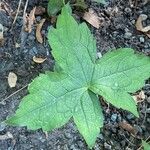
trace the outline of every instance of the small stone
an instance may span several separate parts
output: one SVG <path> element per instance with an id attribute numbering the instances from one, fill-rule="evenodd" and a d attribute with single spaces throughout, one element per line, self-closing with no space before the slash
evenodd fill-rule
<path id="1" fill-rule="evenodd" d="M 132 114 L 128 114 L 127 117 L 128 120 L 134 119 L 134 115 Z"/>
<path id="2" fill-rule="evenodd" d="M 132 36 L 132 33 L 128 32 L 126 32 L 124 36 L 127 40 L 128 39 Z"/>
<path id="3" fill-rule="evenodd" d="M 36 19 L 37 23 L 38 22 L 41 20 L 41 16 L 37 16 Z"/>
<path id="4" fill-rule="evenodd" d="M 150 114 L 150 109 L 149 107 L 146 111 L 146 112 Z"/>
<path id="5" fill-rule="evenodd" d="M 147 122 L 150 123 L 150 118 L 147 118 Z"/>
<path id="6" fill-rule="evenodd" d="M 33 40 L 31 41 L 35 40 L 35 36 L 33 35 L 29 35 L 28 38 L 28 40 Z"/>
<path id="7" fill-rule="evenodd" d="M 111 150 L 111 145 L 109 145 L 109 144 L 105 142 L 104 145 L 105 149 Z"/>
<path id="8" fill-rule="evenodd" d="M 134 125 L 134 127 L 136 130 L 137 131 L 140 133 L 142 133 L 142 128 L 139 126 L 138 125 Z"/>
<path id="9" fill-rule="evenodd" d="M 0 132 L 4 130 L 6 127 L 7 126 L 3 123 L 1 123 L 0 126 Z"/>
<path id="10" fill-rule="evenodd" d="M 130 13 L 131 11 L 131 10 L 128 6 L 126 9 L 125 7 L 125 12 Z"/>
<path id="11" fill-rule="evenodd" d="M 104 139 L 103 135 L 101 134 L 99 134 L 98 138 L 102 140 Z"/>
<path id="12" fill-rule="evenodd" d="M 111 119 L 114 123 L 115 122 L 117 118 L 117 114 L 113 114 L 111 117 Z"/>
<path id="13" fill-rule="evenodd" d="M 150 97 L 148 97 L 147 100 L 148 103 L 150 103 Z"/>
<path id="14" fill-rule="evenodd" d="M 97 57 L 99 60 L 102 56 L 101 52 L 97 52 Z"/>
<path id="15" fill-rule="evenodd" d="M 140 37 L 140 42 L 143 43 L 144 43 L 145 40 L 144 37 Z"/>
<path id="16" fill-rule="evenodd" d="M 34 56 L 38 53 L 38 51 L 36 47 L 33 47 L 33 48 L 29 50 L 29 55 Z"/>

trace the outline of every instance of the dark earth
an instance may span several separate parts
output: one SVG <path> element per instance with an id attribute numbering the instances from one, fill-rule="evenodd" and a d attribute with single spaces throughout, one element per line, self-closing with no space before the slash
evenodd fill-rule
<path id="1" fill-rule="evenodd" d="M 22 33 L 23 17 L 23 12 L 25 4 L 25 0 L 22 1 L 20 12 L 15 23 L 12 28 L 14 16 L 8 13 L 15 14 L 20 0 L 1 0 L 1 2 L 7 6 L 8 11 L 0 11 L 0 22 L 4 27 L 4 45 L 0 47 L 0 122 L 5 120 L 9 116 L 13 115 L 19 104 L 23 96 L 27 95 L 27 86 L 38 74 L 47 70 L 53 70 L 54 62 L 47 40 L 48 27 L 52 25 L 48 18 L 42 29 L 44 40 L 43 44 L 38 43 L 35 36 L 35 26 L 30 34 L 26 33 Z M 87 1 L 88 7 L 94 9 L 103 22 L 101 28 L 96 29 L 89 25 L 90 29 L 97 41 L 97 50 L 103 54 L 112 49 L 123 47 L 130 47 L 139 52 L 150 56 L 150 38 L 142 33 L 136 30 L 135 23 L 140 14 L 145 14 L 149 17 L 144 23 L 143 21 L 144 26 L 150 25 L 150 3 L 144 4 L 144 1 L 132 0 L 108 0 L 105 6 L 93 2 Z M 100 96 L 100 100 L 103 106 L 103 110 L 105 118 L 105 124 L 98 137 L 93 150 L 137 150 L 141 145 L 141 139 L 147 140 L 150 135 L 150 82 L 148 80 L 142 90 L 144 91 L 145 95 L 144 101 L 138 103 L 138 109 L 141 117 L 137 118 L 131 114 L 123 110 L 117 109 L 110 105 L 109 108 Z M 0 123 L 0 145 L 0 150 L 89 150 L 84 140 L 81 136 L 72 120 L 68 124 L 60 128 L 48 133 L 44 133 L 42 130 L 34 131 L 29 130 L 25 127 L 14 127 L 3 124 L 5 123 Z M 34 6 L 41 6 L 46 7 L 47 4 L 47 0 L 30 0 L 27 9 L 28 14 L 32 10 Z M 17 84 L 15 88 L 10 88 L 7 79 L 9 72 L 14 72 L 18 78 Z M 136 136 L 120 127 L 118 123 L 125 121 L 135 128 L 136 132 Z M 47 60 L 41 64 L 37 64 L 32 61 L 33 56 L 47 57 Z M 73 11 L 79 22 L 82 22 L 81 16 L 82 12 L 78 12 L 76 8 Z M 36 16 L 37 21 L 48 16 L 45 14 L 42 16 Z M 1 138 L 8 134 L 12 134 L 13 138 Z M 20 44 L 20 48 L 16 48 L 16 43 Z"/>

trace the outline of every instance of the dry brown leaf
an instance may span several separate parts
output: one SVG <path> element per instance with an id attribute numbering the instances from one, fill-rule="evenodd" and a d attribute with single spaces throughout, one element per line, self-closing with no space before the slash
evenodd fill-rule
<path id="1" fill-rule="evenodd" d="M 137 131 L 136 130 L 133 126 L 128 123 L 124 121 L 119 123 L 119 127 L 120 127 L 125 130 L 131 133 L 131 134 L 136 135 Z"/>
<path id="2" fill-rule="evenodd" d="M 34 62 L 40 64 L 44 62 L 47 58 L 41 58 L 34 56 L 33 59 Z"/>
<path id="3" fill-rule="evenodd" d="M 138 103 L 144 101 L 144 100 L 146 97 L 144 91 L 141 91 L 137 94 L 132 96 L 136 103 Z"/>
<path id="4" fill-rule="evenodd" d="M 143 27 L 142 21 L 146 20 L 147 19 L 147 15 L 143 14 L 141 14 L 138 18 L 136 22 L 136 28 L 137 30 L 142 32 L 146 34 L 148 34 L 146 33 L 150 31 L 150 25 L 149 25 L 145 27 Z"/>
<path id="5" fill-rule="evenodd" d="M 84 13 L 83 19 L 87 21 L 89 23 L 94 27 L 98 29 L 100 26 L 100 22 L 99 18 L 96 13 L 95 13 L 93 9 L 89 9 L 89 11 Z"/>
<path id="6" fill-rule="evenodd" d="M 8 83 L 11 88 L 16 86 L 17 79 L 17 75 L 15 73 L 11 72 L 10 72 L 8 76 Z"/>
<path id="7" fill-rule="evenodd" d="M 40 6 L 38 6 L 37 8 L 36 6 L 35 15 L 43 15 L 46 11 L 46 9 L 44 7 Z"/>
<path id="8" fill-rule="evenodd" d="M 37 24 L 36 33 L 36 37 L 38 42 L 42 44 L 43 42 L 43 38 L 41 34 L 41 29 L 46 19 L 42 19 L 42 21 L 41 19 L 39 24 Z"/>
<path id="9" fill-rule="evenodd" d="M 4 37 L 3 36 L 4 28 L 2 24 L 0 24 L 0 46 L 3 46 L 4 44 Z"/>
<path id="10" fill-rule="evenodd" d="M 35 13 L 36 7 L 34 7 L 31 11 L 29 15 L 30 16 L 26 16 L 26 21 L 25 19 L 26 24 L 25 27 L 25 31 L 31 33 L 33 24 L 34 24 L 35 18 Z"/>

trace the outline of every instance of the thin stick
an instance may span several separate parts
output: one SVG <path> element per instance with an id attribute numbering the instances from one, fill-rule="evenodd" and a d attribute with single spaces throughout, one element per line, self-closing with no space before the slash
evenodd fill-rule
<path id="1" fill-rule="evenodd" d="M 26 0 L 26 3 L 24 9 L 23 18 L 26 17 L 26 11 L 28 4 L 29 0 Z"/>
<path id="2" fill-rule="evenodd" d="M 19 3 L 17 10 L 17 12 L 15 16 L 14 20 L 12 24 L 12 27 L 14 25 L 18 16 L 19 12 L 21 6 L 22 0 L 20 0 Z"/>
<path id="3" fill-rule="evenodd" d="M 1 101 L 0 102 L 1 103 L 2 103 L 8 99 L 16 94 L 27 87 L 29 85 L 26 85 L 24 86 L 20 89 L 16 91 Z"/>

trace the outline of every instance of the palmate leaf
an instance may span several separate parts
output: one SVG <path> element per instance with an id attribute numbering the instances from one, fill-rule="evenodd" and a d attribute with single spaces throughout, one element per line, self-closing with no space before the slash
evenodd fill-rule
<path id="1" fill-rule="evenodd" d="M 132 49 L 120 49 L 109 53 L 103 56 L 100 60 L 96 60 L 96 43 L 87 26 L 86 23 L 78 24 L 71 15 L 70 9 L 68 5 L 62 8 L 62 12 L 57 21 L 56 29 L 52 28 L 49 31 L 49 42 L 52 48 L 52 53 L 57 64 L 54 72 L 48 72 L 44 74 L 40 74 L 29 86 L 29 94 L 21 101 L 19 108 L 14 116 L 6 121 L 8 124 L 26 126 L 33 130 L 41 128 L 45 131 L 48 131 L 61 126 L 68 122 L 72 116 L 80 132 L 85 139 L 89 147 L 93 146 L 101 128 L 103 125 L 103 118 L 102 111 L 97 94 L 102 95 L 105 99 L 116 107 L 125 109 L 138 116 L 136 105 L 134 101 L 129 94 L 136 91 L 144 85 L 144 80 L 150 76 L 150 59 L 146 56 L 135 54 Z"/>

